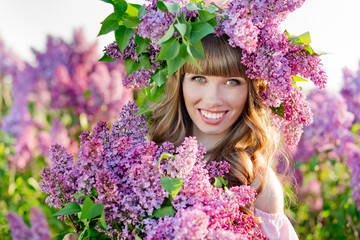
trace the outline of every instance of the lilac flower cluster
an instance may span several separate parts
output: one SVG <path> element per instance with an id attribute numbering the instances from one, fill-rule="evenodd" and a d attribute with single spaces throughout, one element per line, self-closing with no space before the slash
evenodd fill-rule
<path id="1" fill-rule="evenodd" d="M 30 219 L 31 229 L 26 225 L 21 217 L 14 212 L 8 212 L 7 217 L 10 226 L 11 232 L 11 236 L 13 240 L 46 240 L 50 239 L 51 235 L 46 219 L 45 215 L 43 213 L 40 208 L 35 207 L 30 208 Z"/>
<path id="2" fill-rule="evenodd" d="M 314 121 L 312 125 L 305 127 L 301 141 L 299 143 L 297 153 L 295 157 L 298 160 L 303 161 L 307 161 L 314 155 L 318 153 L 325 154 L 323 158 L 328 157 L 332 159 L 339 160 L 345 155 L 345 143 L 354 141 L 354 137 L 350 130 L 354 116 L 351 112 L 348 111 L 346 103 L 343 97 L 339 94 L 334 94 L 324 91 L 319 91 L 313 90 L 309 95 L 309 102 L 314 115 Z"/>
<path id="3" fill-rule="evenodd" d="M 241 47 L 244 51 L 242 62 L 248 69 L 247 74 L 250 79 L 262 79 L 266 80 L 266 86 L 261 93 L 264 103 L 276 111 L 284 119 L 279 119 L 274 113 L 273 120 L 277 126 L 283 130 L 286 142 L 290 146 L 295 146 L 300 138 L 303 127 L 312 123 L 312 114 L 302 89 L 294 85 L 293 76 L 304 77 L 311 81 L 320 89 L 325 86 L 327 78 L 318 55 L 312 51 L 308 44 L 300 45 L 294 45 L 287 34 L 281 31 L 279 26 L 289 13 L 300 7 L 305 0 L 288 1 L 284 0 L 279 1 L 271 0 L 262 1 L 232 0 L 220 5 L 225 11 L 220 10 L 217 19 L 219 26 L 215 27 L 217 35 L 225 34 L 229 36 L 229 44 L 234 47 Z M 142 17 L 142 21 L 136 30 L 136 35 L 151 39 L 152 52 L 157 54 L 161 48 L 155 43 L 166 33 L 176 14 L 165 13 L 156 8 L 156 0 L 153 0 L 147 7 L 148 13 Z M 144 86 L 145 81 L 156 70 L 152 66 L 152 71 L 139 70 L 126 80 L 126 86 Z M 130 45 L 125 51 L 124 55 L 115 49 L 106 48 L 105 52 L 110 56 L 115 56 L 120 53 L 119 59 L 132 50 L 134 52 L 135 46 Z M 197 15 L 197 11 L 193 11 L 185 15 L 189 18 Z M 188 4 L 188 1 L 181 1 L 181 6 Z"/>
<path id="4" fill-rule="evenodd" d="M 343 72 L 344 72 L 344 84 L 342 89 L 341 90 L 341 95 L 343 96 L 347 103 L 349 111 L 353 113 L 355 117 L 354 119 L 354 123 L 360 122 L 360 62 L 359 64 L 359 68 L 357 72 L 355 73 L 353 72 L 349 69 L 345 68 Z"/>
<path id="5" fill-rule="evenodd" d="M 132 99 L 132 91 L 123 87 L 121 83 L 125 70 L 123 64 L 115 63 L 98 63 L 97 44 L 87 42 L 82 31 L 77 29 L 74 34 L 74 41 L 67 43 L 59 38 L 48 37 L 46 49 L 44 52 L 33 50 L 36 60 L 33 64 L 25 63 L 23 69 L 12 71 L 12 84 L 13 104 L 8 114 L 3 118 L 2 129 L 18 138 L 15 147 L 15 156 L 8 159 L 16 164 L 18 168 L 23 169 L 31 159 L 35 158 L 39 152 L 34 149 L 40 149 L 43 155 L 47 155 L 51 144 L 56 143 L 73 148 L 73 152 L 77 152 L 77 143 L 76 138 L 84 126 L 80 126 L 80 121 L 69 120 L 73 116 L 83 115 L 91 126 L 99 121 L 110 121 L 115 119 L 123 104 Z M 68 120 L 64 120 L 66 115 Z M 37 137 L 39 141 L 34 141 Z"/>
<path id="6" fill-rule="evenodd" d="M 354 114 L 348 111 L 345 99 L 339 94 L 332 94 L 325 91 L 313 90 L 309 96 L 309 102 L 314 115 L 314 121 L 312 125 L 305 127 L 304 132 L 298 146 L 298 147 L 293 159 L 304 162 L 309 160 L 313 156 L 317 154 L 320 161 L 327 158 L 339 161 L 346 161 L 346 163 L 351 169 L 351 184 L 353 188 L 352 195 L 357 202 L 360 210 L 360 187 L 359 185 L 360 179 L 359 175 L 360 169 L 359 159 L 360 155 L 360 150 L 354 143 L 355 137 L 350 130 L 354 118 Z"/>
<path id="7" fill-rule="evenodd" d="M 50 206 L 59 207 L 65 206 L 69 201 L 76 201 L 71 195 L 77 192 L 81 194 L 90 195 L 94 188 L 97 193 L 96 202 L 104 204 L 106 221 L 108 229 L 106 235 L 127 239 L 134 239 L 136 234 L 144 239 L 185 239 L 194 239 L 196 235 L 202 239 L 230 239 L 234 237 L 238 239 L 266 239 L 258 228 L 253 216 L 245 215 L 240 208 L 247 207 L 255 198 L 255 190 L 247 186 L 233 187 L 226 191 L 214 187 L 211 183 L 211 174 L 225 174 L 230 167 L 225 163 L 218 163 L 206 168 L 206 162 L 203 158 L 205 151 L 204 147 L 200 146 L 194 137 L 186 138 L 182 144 L 175 149 L 172 143 L 165 143 L 161 146 L 146 140 L 147 129 L 145 115 L 135 116 L 138 108 L 134 103 L 130 103 L 124 107 L 119 119 L 108 129 L 105 122 L 100 122 L 92 132 L 84 132 L 81 136 L 81 144 L 77 161 L 73 162 L 72 157 L 61 147 L 56 145 L 52 148 L 51 157 L 52 163 L 50 167 L 46 167 L 41 174 L 43 178 L 40 184 L 42 189 L 48 196 L 46 201 Z M 170 194 L 164 190 L 160 180 L 164 176 L 184 180 L 180 191 L 172 201 L 172 207 L 177 213 L 173 216 L 168 216 L 157 218 L 151 216 L 162 207 L 165 202 L 171 198 Z M 163 157 L 163 153 L 168 153 L 167 157 Z M 215 166 L 219 166 L 220 170 L 215 170 Z M 212 169 L 210 173 L 207 168 Z"/>
<path id="8" fill-rule="evenodd" d="M 348 69 L 344 69 L 344 85 L 341 90 L 341 94 L 347 103 L 348 109 L 354 116 L 353 124 L 360 122 L 360 96 L 359 92 L 360 88 L 360 66 L 359 70 L 355 73 Z M 351 170 L 351 184 L 353 188 L 352 197 L 357 201 L 358 205 L 358 209 L 360 212 L 360 162 L 359 164 L 360 155 L 359 148 L 350 142 L 345 144 L 344 149 L 345 155 L 348 159 L 347 163 Z M 360 137 L 359 130 L 355 136 L 356 141 L 358 141 Z"/>

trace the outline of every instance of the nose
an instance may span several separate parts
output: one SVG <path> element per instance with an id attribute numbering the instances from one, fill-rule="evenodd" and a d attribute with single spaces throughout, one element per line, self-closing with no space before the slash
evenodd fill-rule
<path id="1" fill-rule="evenodd" d="M 209 84 L 205 91 L 203 99 L 205 103 L 207 108 L 210 109 L 220 106 L 223 102 L 222 97 L 221 90 L 219 86 L 215 84 Z"/>

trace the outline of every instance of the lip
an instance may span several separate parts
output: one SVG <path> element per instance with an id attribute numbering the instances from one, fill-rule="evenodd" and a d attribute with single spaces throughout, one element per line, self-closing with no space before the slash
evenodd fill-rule
<path id="1" fill-rule="evenodd" d="M 203 109 L 198 109 L 198 111 L 202 120 L 207 124 L 212 125 L 218 125 L 225 117 L 228 111 L 215 111 Z M 223 113 L 225 114 L 221 117 L 217 119 L 212 119 L 206 118 L 206 117 L 202 115 L 201 110 L 202 110 L 212 113 Z"/>

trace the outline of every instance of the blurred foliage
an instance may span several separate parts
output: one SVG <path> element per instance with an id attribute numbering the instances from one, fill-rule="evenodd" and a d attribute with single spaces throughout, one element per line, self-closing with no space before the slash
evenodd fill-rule
<path id="1" fill-rule="evenodd" d="M 36 161 L 32 161 L 33 165 L 28 169 L 21 171 L 16 171 L 16 166 L 7 160 L 8 156 L 14 154 L 14 150 L 12 144 L 17 140 L 9 135 L 0 131 L 0 137 L 2 140 L 0 143 L 0 221 L 0 239 L 10 239 L 10 231 L 6 217 L 7 212 L 12 211 L 23 217 L 26 223 L 29 225 L 29 211 L 32 206 L 36 206 L 40 207 L 46 216 L 51 231 L 53 236 L 58 235 L 57 239 L 62 239 L 64 234 L 58 234 L 62 232 L 69 232 L 70 227 L 65 225 L 59 220 L 52 216 L 57 210 L 48 206 L 45 202 L 46 195 L 40 191 L 39 183 L 40 179 L 40 171 L 46 164 L 43 157 L 39 157 Z"/>
<path id="2" fill-rule="evenodd" d="M 302 186 L 299 186 L 297 194 L 298 200 L 291 205 L 291 211 L 295 221 L 293 223 L 300 239 L 304 239 L 308 240 L 313 239 L 359 239 L 360 225 L 360 216 L 356 203 L 351 197 L 350 175 L 349 170 L 343 162 L 339 162 L 328 158 L 320 161 L 316 155 L 308 161 L 310 162 L 301 163 L 297 163 L 297 168 L 303 175 Z"/>

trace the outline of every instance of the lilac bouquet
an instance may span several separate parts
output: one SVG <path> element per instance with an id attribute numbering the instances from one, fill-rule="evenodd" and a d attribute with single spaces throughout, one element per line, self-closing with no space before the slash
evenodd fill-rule
<path id="1" fill-rule="evenodd" d="M 139 108 L 132 102 L 123 108 L 118 120 L 109 129 L 105 122 L 101 122 L 90 132 L 85 132 L 80 135 L 81 143 L 76 162 L 63 146 L 53 145 L 51 149 L 51 166 L 44 168 L 41 174 L 43 179 L 40 184 L 43 192 L 49 195 L 45 200 L 51 207 L 62 208 L 57 215 L 69 223 L 80 234 L 80 238 L 93 236 L 97 239 L 106 235 L 112 238 L 125 239 L 266 239 L 258 227 L 255 217 L 242 211 L 255 199 L 255 190 L 248 186 L 226 187 L 227 182 L 222 178 L 229 170 L 229 164 L 225 162 L 216 162 L 207 165 L 203 157 L 205 150 L 193 137 L 186 138 L 182 144 L 176 149 L 172 143 L 165 143 L 160 146 L 146 139 L 147 130 L 145 115 L 135 115 Z"/>

